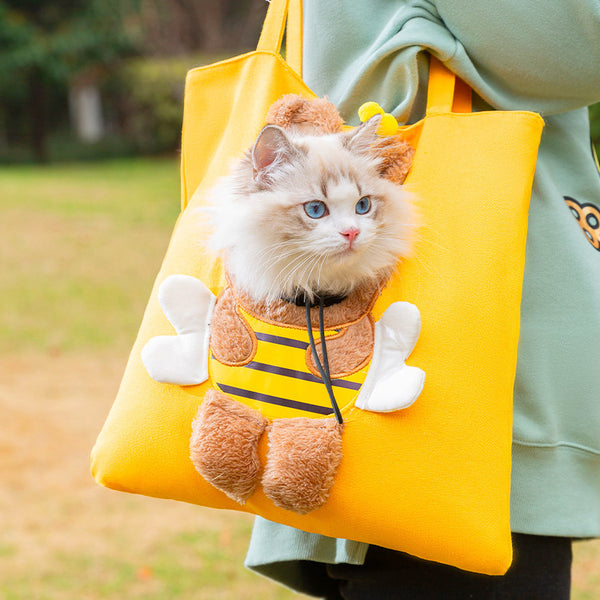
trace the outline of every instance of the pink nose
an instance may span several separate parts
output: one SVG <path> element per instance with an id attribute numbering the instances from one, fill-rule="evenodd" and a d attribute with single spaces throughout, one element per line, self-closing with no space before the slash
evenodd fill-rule
<path id="1" fill-rule="evenodd" d="M 346 238 L 348 241 L 351 247 L 353 243 L 360 233 L 360 230 L 356 228 L 349 228 L 345 230 L 340 232 L 342 236 Z"/>

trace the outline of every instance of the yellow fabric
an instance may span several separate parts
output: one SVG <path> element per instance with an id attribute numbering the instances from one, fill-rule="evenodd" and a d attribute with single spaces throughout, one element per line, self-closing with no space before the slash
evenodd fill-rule
<path id="1" fill-rule="evenodd" d="M 156 295 L 158 286 L 168 274 L 181 273 L 198 276 L 216 295 L 224 284 L 219 262 L 201 250 L 201 218 L 196 208 L 203 203 L 202 191 L 224 173 L 228 162 L 252 144 L 270 104 L 286 92 L 314 96 L 277 52 L 287 6 L 286 0 L 271 0 L 266 31 L 276 31 L 270 50 L 262 50 L 189 73 L 187 81 L 183 130 L 182 205 L 190 207 L 182 213 L 157 279 L 117 397 L 93 451 L 93 472 L 98 482 L 111 488 L 216 507 L 248 511 L 308 531 L 374 543 L 482 573 L 503 574 L 511 562 L 509 502 L 513 380 L 515 371 L 528 204 L 542 122 L 540 116 L 519 112 L 451 113 L 454 79 L 437 64 L 432 68 L 429 110 L 424 120 L 402 132 L 417 149 L 407 183 L 419 198 L 422 225 L 413 258 L 402 263 L 396 276 L 373 307 L 376 320 L 395 299 L 413 302 L 421 310 L 422 332 L 409 362 L 427 372 L 424 391 L 412 407 L 395 413 L 377 414 L 351 407 L 346 413 L 343 437 L 343 459 L 328 502 L 321 509 L 303 516 L 274 507 L 260 489 L 241 507 L 207 484 L 194 469 L 187 453 L 191 424 L 208 384 L 187 387 L 159 384 L 150 379 L 140 360 L 140 350 L 152 336 L 174 333 L 159 306 Z M 260 444 L 263 461 L 267 450 L 265 437 Z"/>
<path id="2" fill-rule="evenodd" d="M 276 0 L 271 3 L 257 51 L 204 67 L 193 69 L 187 75 L 184 102 L 184 118 L 182 138 L 182 208 L 186 207 L 198 185 L 202 183 L 205 188 L 226 172 L 232 158 L 249 148 L 263 125 L 266 113 L 270 105 L 286 93 L 295 93 L 310 97 L 315 97 L 299 76 L 282 58 L 279 52 L 284 29 L 287 0 Z M 296 29 L 288 37 L 292 43 L 290 48 L 297 66 L 301 66 L 301 53 L 296 49 L 300 43 Z M 301 24 L 300 0 L 290 0 L 296 28 Z"/>
<path id="3" fill-rule="evenodd" d="M 308 332 L 304 329 L 282 326 L 260 320 L 239 308 L 240 313 L 258 338 L 256 352 L 249 363 L 243 366 L 227 366 L 211 356 L 210 365 L 210 376 L 216 387 L 233 398 L 261 412 L 266 418 L 321 417 L 334 415 L 329 397 L 321 378 L 310 372 L 306 363 L 307 349 L 310 353 Z M 335 399 L 342 413 L 355 401 L 368 370 L 367 365 L 354 373 L 332 381 Z M 325 340 L 339 335 L 338 330 L 325 330 Z M 313 331 L 314 339 L 318 343 L 320 336 L 318 331 Z"/>

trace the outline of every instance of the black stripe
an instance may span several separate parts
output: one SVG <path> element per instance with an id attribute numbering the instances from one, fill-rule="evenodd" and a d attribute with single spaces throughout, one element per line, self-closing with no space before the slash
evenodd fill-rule
<path id="1" fill-rule="evenodd" d="M 323 383 L 322 379 L 310 373 L 267 364 L 252 361 L 244 367 L 260 371 L 284 376 L 292 378 L 299 379 L 315 383 Z M 348 381 L 341 379 L 332 379 L 332 385 L 342 388 L 358 391 L 361 387 L 361 383 Z"/>
<path id="2" fill-rule="evenodd" d="M 218 387 L 224 392 L 246 398 L 280 406 L 296 409 L 323 415 L 329 415 L 334 411 L 329 407 L 324 407 L 272 396 L 238 388 L 222 384 L 217 382 Z"/>
<path id="3" fill-rule="evenodd" d="M 284 337 L 269 334 L 259 333 L 255 333 L 257 339 L 267 342 L 273 343 L 290 347 L 299 348 L 305 350 L 308 348 L 309 344 L 301 341 Z"/>

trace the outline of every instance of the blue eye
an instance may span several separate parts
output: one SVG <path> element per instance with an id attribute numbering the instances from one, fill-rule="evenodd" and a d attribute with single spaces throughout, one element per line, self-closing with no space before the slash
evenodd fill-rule
<path id="1" fill-rule="evenodd" d="M 360 215 L 366 214 L 370 211 L 371 207 L 371 201 L 369 197 L 365 196 L 360 199 L 357 203 L 355 208 L 355 212 Z"/>
<path id="2" fill-rule="evenodd" d="M 306 213 L 310 218 L 317 219 L 321 218 L 325 216 L 329 213 L 328 209 L 325 203 L 321 201 L 311 201 L 307 202 L 303 205 Z"/>

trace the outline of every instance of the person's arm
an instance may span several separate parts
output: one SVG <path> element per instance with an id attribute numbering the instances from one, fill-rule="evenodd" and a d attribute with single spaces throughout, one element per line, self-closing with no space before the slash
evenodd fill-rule
<path id="1" fill-rule="evenodd" d="M 600 101 L 600 0 L 430 0 L 370 0 L 368 6 L 348 0 L 305 0 L 304 57 L 306 82 L 319 94 L 329 96 L 347 119 L 356 121 L 356 110 L 364 101 L 375 100 L 404 123 L 411 112 L 414 119 L 422 116 L 427 64 L 423 50 L 429 50 L 459 75 L 492 107 L 505 110 L 532 110 L 545 115 L 569 111 Z"/>
<path id="2" fill-rule="evenodd" d="M 451 62 L 459 65 L 478 92 L 492 105 L 504 108 L 527 108 L 546 114 L 568 111 L 600 101 L 600 2 L 596 0 L 477 0 L 435 0 L 438 14 L 457 41 L 457 50 Z"/>

